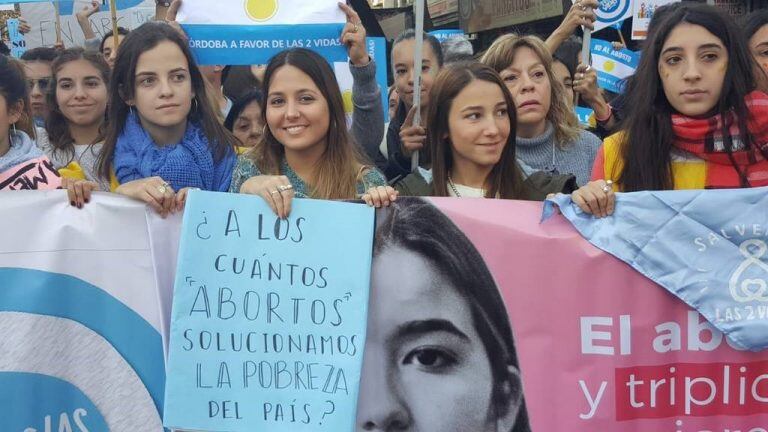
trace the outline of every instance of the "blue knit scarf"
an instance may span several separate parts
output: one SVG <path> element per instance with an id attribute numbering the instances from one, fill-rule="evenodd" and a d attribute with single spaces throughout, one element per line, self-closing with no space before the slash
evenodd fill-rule
<path id="1" fill-rule="evenodd" d="M 185 134 L 180 143 L 174 145 L 158 146 L 140 124 L 136 114 L 131 112 L 127 118 L 123 132 L 117 139 L 114 158 L 114 167 L 117 178 L 121 184 L 131 181 L 154 176 L 160 177 L 171 185 L 176 192 L 188 186 L 210 191 L 228 191 L 236 158 L 233 149 L 228 149 L 226 156 L 219 162 L 215 163 L 208 140 L 200 127 L 196 123 L 188 122 Z"/>

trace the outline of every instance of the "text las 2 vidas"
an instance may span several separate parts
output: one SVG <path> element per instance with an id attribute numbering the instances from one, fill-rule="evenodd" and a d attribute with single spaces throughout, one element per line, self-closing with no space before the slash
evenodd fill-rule
<path id="1" fill-rule="evenodd" d="M 226 40 L 222 39 L 212 40 L 196 39 L 189 42 L 191 48 L 196 49 L 279 49 L 302 48 L 324 48 L 337 47 L 341 46 L 340 40 L 331 38 L 321 38 L 317 39 L 265 40 Z"/>

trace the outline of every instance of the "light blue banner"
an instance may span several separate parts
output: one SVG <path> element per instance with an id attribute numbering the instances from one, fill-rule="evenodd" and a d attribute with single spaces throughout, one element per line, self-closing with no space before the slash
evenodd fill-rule
<path id="1" fill-rule="evenodd" d="M 26 44 L 23 35 L 19 32 L 20 20 L 18 19 L 8 19 L 6 22 L 10 40 L 11 44 L 11 55 L 16 58 L 19 58 L 26 50 Z"/>
<path id="2" fill-rule="evenodd" d="M 353 432 L 365 340 L 375 211 L 366 205 L 296 198 L 289 219 L 279 220 L 261 197 L 192 191 L 186 204 L 173 301 L 164 424 L 169 427 L 194 430 L 296 432 L 322 431 Z"/>
<path id="3" fill-rule="evenodd" d="M 756 351 L 768 348 L 768 211 L 768 188 L 731 190 L 660 191 L 617 194 L 614 216 L 599 219 L 583 212 L 571 201 L 570 196 L 560 194 L 545 204 L 545 218 L 552 214 L 554 202 L 562 213 L 588 241 L 597 247 L 619 258 L 699 311 L 713 325 L 727 335 L 739 347 Z"/>
<path id="4" fill-rule="evenodd" d="M 622 93 L 625 79 L 634 74 L 638 66 L 640 58 L 640 53 L 625 49 L 615 50 L 610 42 L 593 38 L 591 42 L 592 66 L 596 69 L 598 77 L 598 84 L 602 88 L 615 93 Z"/>
<path id="5" fill-rule="evenodd" d="M 231 25 L 186 24 L 182 26 L 189 38 L 189 46 L 193 51 L 199 64 L 238 65 L 267 64 L 269 59 L 281 51 L 291 48 L 306 48 L 316 51 L 331 62 L 347 60 L 347 50 L 340 40 L 343 24 L 270 25 L 251 26 Z"/>

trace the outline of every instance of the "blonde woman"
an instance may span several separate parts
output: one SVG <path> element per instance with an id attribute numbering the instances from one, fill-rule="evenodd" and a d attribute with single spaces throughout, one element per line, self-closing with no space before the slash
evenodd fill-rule
<path id="1" fill-rule="evenodd" d="M 598 137 L 582 129 L 566 98 L 564 86 L 554 77 L 552 56 L 542 40 L 534 36 L 521 36 L 510 34 L 498 38 L 483 56 L 482 62 L 496 70 L 513 96 L 517 115 L 516 147 L 517 157 L 528 172 L 543 171 L 553 174 L 574 174 L 579 185 L 585 185 L 589 182 L 592 166 L 601 142 Z"/>

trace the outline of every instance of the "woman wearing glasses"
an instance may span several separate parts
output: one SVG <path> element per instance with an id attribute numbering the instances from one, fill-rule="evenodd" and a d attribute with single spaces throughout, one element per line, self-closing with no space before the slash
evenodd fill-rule
<path id="1" fill-rule="evenodd" d="M 27 51 L 20 57 L 24 65 L 27 86 L 33 118 L 36 126 L 43 127 L 49 111 L 46 95 L 51 86 L 52 80 L 52 62 L 57 57 L 58 53 L 55 49 L 46 47 L 39 47 Z"/>

